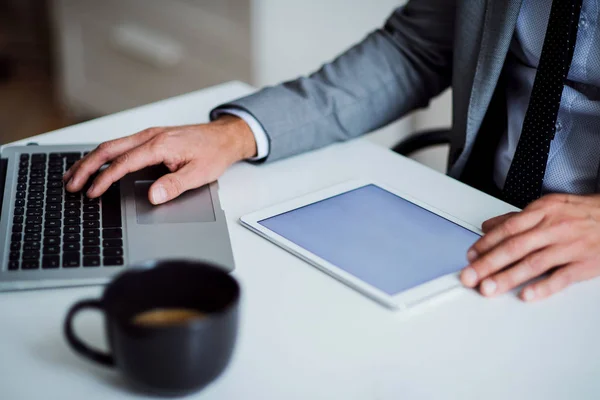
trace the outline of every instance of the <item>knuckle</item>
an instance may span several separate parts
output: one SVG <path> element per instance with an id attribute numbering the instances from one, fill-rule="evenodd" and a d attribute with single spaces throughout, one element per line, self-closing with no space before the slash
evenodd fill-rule
<path id="1" fill-rule="evenodd" d="M 504 222 L 501 226 L 502 231 L 508 236 L 511 236 L 519 231 L 520 227 L 520 220 L 517 218 L 509 218 L 508 220 Z"/>
<path id="2" fill-rule="evenodd" d="M 504 245 L 506 252 L 512 255 L 519 254 L 522 250 L 524 246 L 523 240 L 520 238 L 511 238 L 506 241 Z"/>
<path id="3" fill-rule="evenodd" d="M 566 287 L 570 285 L 573 281 L 573 275 L 570 269 L 568 268 L 564 268 L 560 269 L 554 273 L 555 277 L 554 281 L 555 283 L 554 288 L 558 289 Z"/>
<path id="4" fill-rule="evenodd" d="M 175 196 L 181 194 L 183 190 L 183 184 L 180 179 L 180 178 L 175 175 L 169 175 L 165 177 L 167 181 L 167 190 L 170 194 Z"/>
<path id="5" fill-rule="evenodd" d="M 130 158 L 131 157 L 129 152 L 126 152 L 122 154 L 122 155 L 115 159 L 115 161 L 113 163 L 115 168 L 122 168 L 126 166 L 129 162 Z"/>
<path id="6" fill-rule="evenodd" d="M 531 276 L 536 276 L 543 272 L 546 268 L 546 258 L 541 254 L 534 254 L 527 257 L 523 260 L 523 265 L 526 270 L 528 270 Z"/>
<path id="7" fill-rule="evenodd" d="M 115 145 L 114 141 L 108 141 L 100 144 L 97 149 L 100 155 L 104 156 L 108 156 L 111 152 Z"/>

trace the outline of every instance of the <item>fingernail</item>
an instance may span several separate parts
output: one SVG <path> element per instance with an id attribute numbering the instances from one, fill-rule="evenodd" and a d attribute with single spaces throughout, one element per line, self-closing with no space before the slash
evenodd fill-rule
<path id="1" fill-rule="evenodd" d="M 469 262 L 472 262 L 476 260 L 477 256 L 478 256 L 476 251 L 473 249 L 469 249 L 467 253 L 467 258 Z"/>
<path id="2" fill-rule="evenodd" d="M 535 293 L 533 289 L 532 288 L 528 288 L 523 291 L 523 299 L 526 301 L 532 301 L 535 297 Z"/>
<path id="3" fill-rule="evenodd" d="M 74 184 L 74 177 L 71 177 L 68 182 L 67 185 L 68 186 L 73 186 Z"/>
<path id="4" fill-rule="evenodd" d="M 497 288 L 497 284 L 491 279 L 487 279 L 482 282 L 481 286 L 481 290 L 483 294 L 488 296 L 493 294 L 495 293 Z"/>
<path id="5" fill-rule="evenodd" d="M 92 184 L 89 188 L 87 192 L 86 193 L 87 196 L 89 197 L 94 189 L 94 184 Z"/>
<path id="6" fill-rule="evenodd" d="M 155 204 L 160 204 L 166 201 L 167 197 L 167 193 L 164 187 L 162 186 L 158 186 L 152 190 L 152 202 Z"/>
<path id="7" fill-rule="evenodd" d="M 467 267 L 462 272 L 462 280 L 464 284 L 471 287 L 476 285 L 478 277 L 476 272 L 473 268 Z"/>

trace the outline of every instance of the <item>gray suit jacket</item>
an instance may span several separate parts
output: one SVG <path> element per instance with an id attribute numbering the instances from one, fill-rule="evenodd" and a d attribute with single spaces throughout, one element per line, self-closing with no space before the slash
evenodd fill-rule
<path id="1" fill-rule="evenodd" d="M 505 108 L 500 95 L 495 112 L 488 112 L 495 93 L 498 85 L 519 12 L 521 0 L 410 0 L 406 6 L 396 9 L 383 28 L 368 35 L 364 40 L 312 75 L 261 90 L 255 94 L 224 105 L 244 109 L 253 115 L 263 126 L 270 140 L 270 161 L 324 146 L 333 142 L 353 138 L 383 126 L 413 110 L 427 105 L 431 99 L 449 86 L 453 87 L 453 121 L 449 162 L 449 174 L 475 186 L 482 186 L 479 178 L 467 177 L 480 169 L 480 162 L 491 164 L 498 134 L 495 139 L 487 139 L 486 120 L 490 129 L 501 127 L 505 119 Z M 473 151 L 478 141 L 482 141 L 481 150 Z M 475 163 L 472 156 L 476 151 L 479 157 Z"/>

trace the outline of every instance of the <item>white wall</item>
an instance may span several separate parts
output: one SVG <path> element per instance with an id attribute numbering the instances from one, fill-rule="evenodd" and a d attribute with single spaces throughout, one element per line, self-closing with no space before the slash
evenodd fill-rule
<path id="1" fill-rule="evenodd" d="M 359 41 L 369 32 L 380 27 L 395 8 L 401 5 L 406 1 L 390 0 L 256 0 L 253 10 L 252 22 L 255 36 L 252 41 L 256 47 L 252 50 L 256 57 L 253 85 L 260 86 L 273 84 L 307 74 L 317 69 L 325 62 L 331 60 L 353 44 Z M 388 148 L 403 136 L 412 131 L 412 123 L 410 118 L 406 118 L 368 136 L 372 140 Z"/>

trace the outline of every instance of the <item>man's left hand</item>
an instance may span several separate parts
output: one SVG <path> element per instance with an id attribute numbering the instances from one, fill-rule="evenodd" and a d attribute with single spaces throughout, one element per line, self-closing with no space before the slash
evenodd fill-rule
<path id="1" fill-rule="evenodd" d="M 473 245 L 466 256 L 471 264 L 462 271 L 461 280 L 465 286 L 472 287 L 479 285 L 479 290 L 484 296 L 491 297 L 504 293 L 533 279 L 549 273 L 541 279 L 524 287 L 520 294 L 521 300 L 530 301 L 543 299 L 565 288 L 573 283 L 595 277 L 600 275 L 600 195 L 579 196 L 564 194 L 551 194 L 543 197 L 529 205 L 521 212 L 502 215 L 484 222 L 482 229 L 485 235 Z"/>

